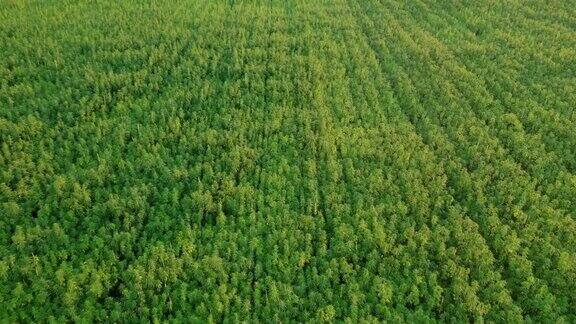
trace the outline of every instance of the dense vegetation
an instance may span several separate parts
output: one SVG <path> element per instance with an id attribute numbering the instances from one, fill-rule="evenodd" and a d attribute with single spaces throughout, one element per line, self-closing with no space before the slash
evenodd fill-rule
<path id="1" fill-rule="evenodd" d="M 24 322 L 46 320 L 131 321 L 176 319 L 198 321 L 405 321 L 576 322 L 576 8 L 572 1 L 434 1 L 348 0 L 44 1 L 0 0 L 0 320 Z"/>

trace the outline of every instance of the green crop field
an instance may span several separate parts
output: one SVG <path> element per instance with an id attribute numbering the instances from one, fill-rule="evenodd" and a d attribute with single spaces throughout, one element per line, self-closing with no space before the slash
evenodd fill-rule
<path id="1" fill-rule="evenodd" d="M 576 3 L 571 0 L 494 1 L 290 0 L 168 0 L 164 1 L 0 0 L 0 322 L 233 322 L 419 322 L 576 323 Z"/>

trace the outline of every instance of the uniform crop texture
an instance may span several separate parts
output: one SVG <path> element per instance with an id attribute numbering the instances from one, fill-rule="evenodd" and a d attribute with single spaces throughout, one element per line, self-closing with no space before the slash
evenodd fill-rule
<path id="1" fill-rule="evenodd" d="M 177 322 L 497 322 L 576 323 L 576 6 L 574 1 L 288 0 L 172 0 L 162 1 L 0 0 L 0 322 L 140 322 L 173 320 Z"/>

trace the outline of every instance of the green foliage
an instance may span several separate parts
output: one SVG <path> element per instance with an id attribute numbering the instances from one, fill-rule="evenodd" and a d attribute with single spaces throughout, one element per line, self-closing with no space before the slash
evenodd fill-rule
<path id="1" fill-rule="evenodd" d="M 570 1 L 470 2 L 362 0 L 90 1 L 32 1 L 0 0 L 0 321 L 5 322 L 134 322 L 171 320 L 185 322 L 576 322 L 576 59 L 576 13 Z"/>

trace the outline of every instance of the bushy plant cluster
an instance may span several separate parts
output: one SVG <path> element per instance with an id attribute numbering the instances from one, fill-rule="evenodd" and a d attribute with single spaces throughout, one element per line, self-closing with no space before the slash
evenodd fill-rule
<path id="1" fill-rule="evenodd" d="M 0 319 L 9 322 L 53 321 L 314 322 L 524 322 L 576 322 L 576 11 L 571 1 L 492 2 L 357 0 L 292 0 L 48 1 L 0 0 Z"/>

